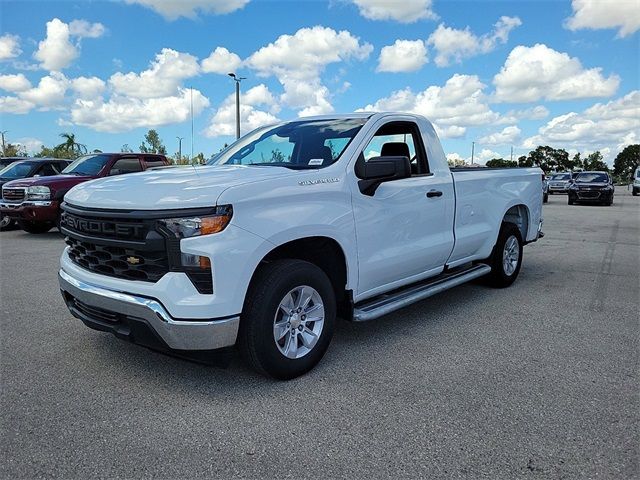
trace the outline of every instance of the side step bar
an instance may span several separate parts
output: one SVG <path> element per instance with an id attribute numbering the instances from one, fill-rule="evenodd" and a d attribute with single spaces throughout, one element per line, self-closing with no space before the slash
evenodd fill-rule
<path id="1" fill-rule="evenodd" d="M 364 321 L 373 320 L 424 299 L 487 274 L 491 271 L 490 266 L 483 264 L 478 264 L 452 273 L 447 273 L 420 283 L 407 286 L 397 290 L 374 298 L 355 305 L 353 317 L 353 321 Z"/>

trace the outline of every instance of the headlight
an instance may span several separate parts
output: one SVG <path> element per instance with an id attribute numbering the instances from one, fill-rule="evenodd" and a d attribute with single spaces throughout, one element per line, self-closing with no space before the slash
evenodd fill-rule
<path id="1" fill-rule="evenodd" d="M 45 186 L 33 186 L 27 188 L 27 200 L 50 200 L 51 196 L 50 188 Z"/>
<path id="2" fill-rule="evenodd" d="M 170 231 L 178 238 L 187 238 L 204 235 L 218 233 L 224 230 L 230 221 L 233 213 L 231 206 L 221 206 L 216 208 L 215 213 L 204 216 L 195 216 L 171 218 L 159 220 L 159 223 L 165 227 Z"/>

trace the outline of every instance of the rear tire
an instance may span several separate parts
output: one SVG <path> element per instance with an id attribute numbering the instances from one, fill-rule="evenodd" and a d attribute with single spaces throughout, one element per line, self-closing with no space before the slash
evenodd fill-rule
<path id="1" fill-rule="evenodd" d="M 323 357 L 329 345 L 334 331 L 336 318 L 336 301 L 334 289 L 327 275 L 316 265 L 304 261 L 287 259 L 266 263 L 259 268 L 247 293 L 241 318 L 238 341 L 240 351 L 248 363 L 259 372 L 281 380 L 289 380 L 304 374 L 313 368 Z"/>
<path id="2" fill-rule="evenodd" d="M 543 203 L 548 203 L 548 194 L 543 194 Z"/>
<path id="3" fill-rule="evenodd" d="M 568 199 L 568 205 L 574 205 L 574 201 L 570 196 Z"/>
<path id="4" fill-rule="evenodd" d="M 522 237 L 520 231 L 516 225 L 512 223 L 503 222 L 501 228 L 497 241 L 489 261 L 492 270 L 485 278 L 487 284 L 495 288 L 504 288 L 509 286 L 514 282 L 518 275 L 522 265 L 523 245 Z"/>
<path id="5" fill-rule="evenodd" d="M 21 221 L 19 224 L 21 229 L 31 234 L 40 234 L 48 232 L 52 228 L 53 224 L 37 222 Z"/>

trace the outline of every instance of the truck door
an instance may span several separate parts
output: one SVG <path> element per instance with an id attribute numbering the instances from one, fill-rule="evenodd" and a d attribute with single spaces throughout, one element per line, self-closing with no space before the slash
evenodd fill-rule
<path id="1" fill-rule="evenodd" d="M 431 173 L 419 128 L 413 121 L 395 121 L 384 124 L 378 129 L 362 152 L 365 161 L 377 156 L 409 156 L 411 163 L 412 177 L 382 183 L 372 195 L 363 194 L 356 188 L 353 193 L 353 205 L 357 238 L 359 278 L 356 300 L 374 295 L 380 291 L 398 287 L 440 273 L 454 245 L 453 224 L 455 202 L 452 177 L 448 172 Z"/>

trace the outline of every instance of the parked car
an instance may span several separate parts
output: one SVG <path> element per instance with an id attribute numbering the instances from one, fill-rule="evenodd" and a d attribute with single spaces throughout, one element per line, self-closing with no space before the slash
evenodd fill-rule
<path id="1" fill-rule="evenodd" d="M 257 370 L 280 379 L 294 378 L 311 369 L 323 357 L 335 329 L 336 314 L 353 321 L 371 320 L 475 278 L 484 277 L 496 288 L 512 285 L 522 265 L 523 246 L 540 238 L 542 219 L 541 169 L 537 168 L 450 169 L 434 128 L 424 117 L 406 114 L 365 113 L 307 118 L 256 129 L 223 151 L 207 167 L 159 170 L 120 178 L 105 178 L 74 187 L 66 194 L 61 225 L 69 246 L 62 252 L 59 282 L 68 309 L 86 325 L 156 349 L 184 355 L 238 345 L 245 358 Z"/>
<path id="2" fill-rule="evenodd" d="M 13 180 L 34 177 L 47 177 L 60 174 L 64 168 L 68 167 L 70 160 L 47 158 L 27 158 L 23 159 L 15 160 L 0 170 L 0 188 L 8 182 Z M 7 214 L 2 214 L 0 218 L 0 230 L 7 229 L 15 225 L 15 220 L 12 220 Z"/>
<path id="3" fill-rule="evenodd" d="M 549 194 L 564 194 L 568 193 L 569 187 L 571 183 L 572 179 L 572 172 L 564 172 L 562 173 L 558 173 L 552 174 L 549 180 Z"/>
<path id="4" fill-rule="evenodd" d="M 65 194 L 74 186 L 98 178 L 142 171 L 152 167 L 169 165 L 169 161 L 163 155 L 126 153 L 101 153 L 82 156 L 67 166 L 60 175 L 49 177 L 31 178 L 11 181 L 2 186 L 2 201 L 0 205 L 0 214 L 7 216 L 17 221 L 22 229 L 30 233 L 43 233 L 48 231 L 54 226 L 58 226 L 60 217 L 60 205 Z"/>
<path id="5" fill-rule="evenodd" d="M 592 172 L 581 172 L 575 178 L 569 190 L 568 197 L 568 204 L 573 205 L 576 203 L 596 203 L 609 206 L 613 204 L 614 192 L 615 188 L 611 177 L 607 172 L 597 171 Z"/>
<path id="6" fill-rule="evenodd" d="M 0 157 L 0 170 L 4 169 L 6 167 L 12 163 L 18 161 L 27 159 L 29 157 Z"/>
<path id="7" fill-rule="evenodd" d="M 636 169 L 633 176 L 632 191 L 632 196 L 637 196 L 640 192 L 640 166 L 636 168 Z"/>

